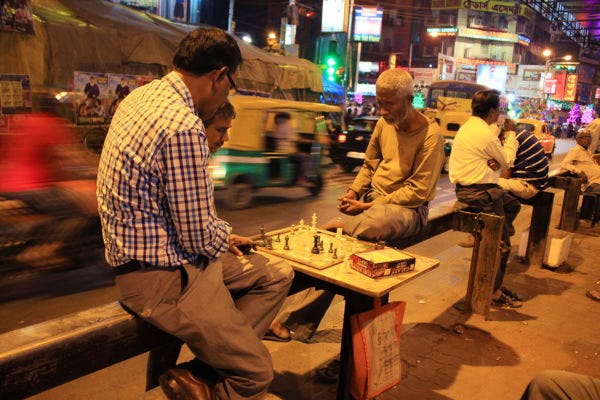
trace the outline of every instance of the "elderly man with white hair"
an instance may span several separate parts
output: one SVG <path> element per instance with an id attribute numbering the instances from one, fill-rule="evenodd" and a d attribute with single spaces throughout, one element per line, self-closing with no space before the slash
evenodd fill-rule
<path id="1" fill-rule="evenodd" d="M 365 154 L 365 160 L 353 183 L 339 200 L 338 210 L 346 216 L 342 218 L 335 218 L 324 225 L 323 229 L 343 228 L 344 233 L 367 241 L 395 241 L 419 233 L 427 224 L 429 202 L 434 199 L 436 186 L 444 159 L 443 138 L 439 124 L 412 108 L 414 82 L 409 72 L 393 68 L 382 73 L 376 81 L 376 98 L 381 117 L 374 129 Z M 275 320 L 267 336 L 270 340 L 289 340 L 291 328 L 298 339 L 308 339 L 317 328 L 333 297 L 332 293 L 312 290 L 294 307 L 287 307 Z"/>
<path id="2" fill-rule="evenodd" d="M 576 139 L 577 144 L 569 150 L 561 163 L 561 168 L 576 174 L 584 180 L 585 191 L 588 192 L 600 193 L 600 166 L 596 164 L 589 152 L 590 144 L 592 140 L 592 131 L 588 128 L 578 131 Z"/>
<path id="3" fill-rule="evenodd" d="M 382 119 L 376 125 L 365 153 L 365 160 L 353 183 L 343 196 L 339 198 L 339 210 L 349 216 L 329 222 L 324 228 L 329 229 L 341 226 L 345 234 L 369 241 L 396 240 L 418 233 L 427 224 L 428 210 L 428 203 L 434 198 L 436 186 L 444 159 L 443 146 L 443 139 L 440 128 L 434 120 L 428 118 L 413 108 L 413 79 L 408 72 L 398 69 L 392 69 L 382 73 L 376 81 L 376 97 Z"/>

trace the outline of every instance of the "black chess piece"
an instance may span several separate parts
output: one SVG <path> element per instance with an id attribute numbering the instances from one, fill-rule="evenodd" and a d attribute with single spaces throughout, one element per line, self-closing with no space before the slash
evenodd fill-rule
<path id="1" fill-rule="evenodd" d="M 273 242 L 272 237 L 268 237 L 267 240 L 266 248 L 269 250 L 273 250 Z"/>
<path id="2" fill-rule="evenodd" d="M 319 237 L 318 235 L 314 235 L 314 245 L 311 251 L 312 254 L 318 254 L 320 253 L 319 246 Z"/>
<path id="3" fill-rule="evenodd" d="M 277 243 L 281 242 L 280 235 L 281 234 L 278 234 L 275 240 L 276 243 L 277 241 Z"/>
<path id="4" fill-rule="evenodd" d="M 284 239 L 285 239 L 285 244 L 283 249 L 286 250 L 290 250 L 289 243 L 289 237 L 287 234 Z"/>
<path id="5" fill-rule="evenodd" d="M 331 242 L 329 247 L 329 251 L 327 252 L 332 253 L 334 252 L 333 247 L 333 242 Z"/>
<path id="6" fill-rule="evenodd" d="M 334 248 L 333 251 L 332 259 L 336 259 L 338 258 L 337 253 L 337 248 Z"/>
<path id="7" fill-rule="evenodd" d="M 318 244 L 318 248 L 320 252 L 323 252 L 324 250 L 324 244 L 322 240 L 319 235 Z"/>

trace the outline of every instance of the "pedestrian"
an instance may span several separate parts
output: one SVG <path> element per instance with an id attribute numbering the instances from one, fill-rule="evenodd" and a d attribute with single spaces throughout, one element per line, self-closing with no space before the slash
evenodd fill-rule
<path id="1" fill-rule="evenodd" d="M 231 263 L 219 258 L 229 251 L 238 256 L 242 254 L 238 246 L 250 244 L 250 239 L 234 234 L 230 225 L 218 217 L 214 207 L 214 195 L 208 164 L 210 149 L 203 121 L 211 118 L 226 101 L 229 91 L 235 88 L 235 74 L 243 60 L 236 40 L 218 28 L 198 28 L 187 35 L 180 43 L 173 58 L 174 70 L 162 78 L 134 90 L 121 102 L 112 120 L 102 153 L 98 174 L 97 195 L 107 258 L 116 275 L 116 283 L 121 303 L 140 318 L 185 342 L 195 357 L 192 361 L 168 370 L 159 377 L 160 385 L 169 399 L 257 399 L 263 396 L 273 378 L 272 360 L 267 349 L 260 340 L 285 299 L 293 274 L 289 265 L 281 261 L 260 266 Z"/>

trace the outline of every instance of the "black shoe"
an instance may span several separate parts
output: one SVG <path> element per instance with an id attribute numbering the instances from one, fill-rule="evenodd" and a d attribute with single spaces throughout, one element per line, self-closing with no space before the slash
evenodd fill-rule
<path id="1" fill-rule="evenodd" d="M 512 291 L 511 291 L 505 287 L 501 287 L 501 289 L 502 293 L 506 295 L 512 299 L 520 302 L 524 301 L 524 299 L 516 293 Z"/>
<path id="2" fill-rule="evenodd" d="M 505 308 L 509 309 L 518 308 L 522 307 L 522 303 L 520 301 L 511 299 L 510 297 L 503 293 L 502 293 L 499 299 L 492 299 L 492 305 L 499 308 Z"/>
<path id="3" fill-rule="evenodd" d="M 159 378 L 159 382 L 162 389 L 166 396 L 170 400 L 212 400 L 213 398 L 212 393 L 213 389 L 209 384 L 193 375 L 189 370 L 181 368 L 173 368 L 162 374 Z"/>

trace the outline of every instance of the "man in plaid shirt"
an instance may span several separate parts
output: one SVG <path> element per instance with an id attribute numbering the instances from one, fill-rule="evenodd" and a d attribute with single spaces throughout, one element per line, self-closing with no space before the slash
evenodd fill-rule
<path id="1" fill-rule="evenodd" d="M 167 371 L 158 379 L 169 399 L 260 399 L 273 379 L 272 359 L 261 339 L 286 297 L 293 275 L 291 267 L 282 261 L 253 264 L 220 262 L 218 258 L 228 251 L 241 256 L 238 246 L 249 243 L 249 239 L 231 233 L 231 225 L 217 217 L 213 203 L 213 187 L 207 167 L 210 152 L 202 121 L 210 118 L 227 99 L 230 89 L 235 89 L 234 76 L 243 59 L 236 41 L 218 28 L 200 28 L 188 34 L 179 45 L 173 60 L 174 72 L 135 90 L 122 101 L 113 118 L 103 149 L 98 174 L 97 193 L 107 260 L 114 269 L 121 303 L 146 321 L 184 341 L 196 358 L 190 362 Z"/>

